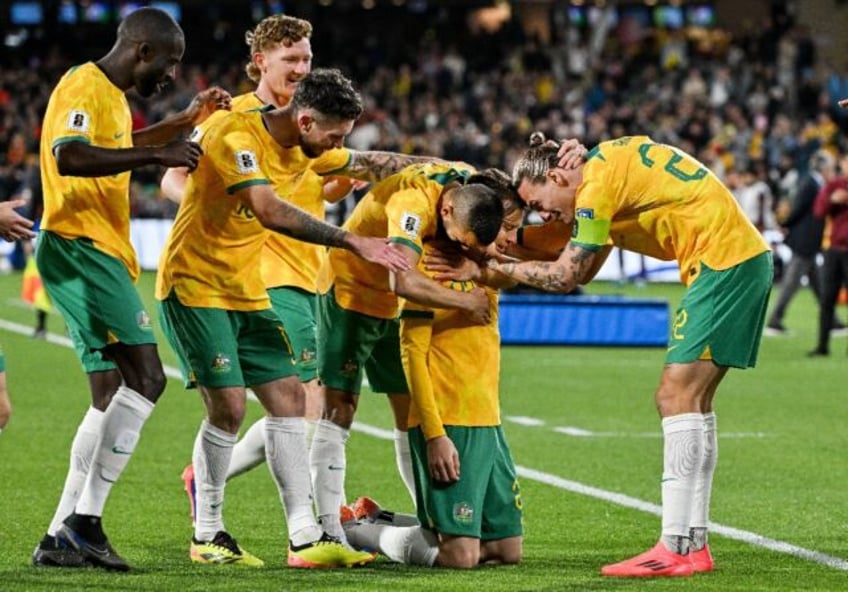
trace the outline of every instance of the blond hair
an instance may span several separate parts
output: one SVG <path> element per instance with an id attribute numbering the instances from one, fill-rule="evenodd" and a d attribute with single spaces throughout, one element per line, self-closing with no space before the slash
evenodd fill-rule
<path id="1" fill-rule="evenodd" d="M 519 186 L 525 178 L 534 184 L 544 183 L 548 171 L 557 166 L 558 159 L 557 154 L 560 145 L 552 140 L 547 140 L 542 132 L 532 132 L 529 142 L 530 147 L 514 165 L 512 179 L 515 186 Z"/>
<path id="2" fill-rule="evenodd" d="M 261 77 L 260 69 L 253 61 L 252 57 L 255 53 L 267 51 L 277 48 L 281 44 L 288 47 L 304 38 L 310 38 L 312 33 L 312 24 L 305 20 L 285 15 L 272 15 L 259 22 L 255 28 L 245 33 L 245 42 L 250 48 L 251 58 L 245 68 L 246 73 L 251 80 L 258 83 Z"/>

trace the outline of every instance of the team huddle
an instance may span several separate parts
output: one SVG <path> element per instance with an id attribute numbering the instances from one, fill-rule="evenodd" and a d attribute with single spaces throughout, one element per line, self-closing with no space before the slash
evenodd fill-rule
<path id="1" fill-rule="evenodd" d="M 679 263 L 686 294 L 676 315 L 657 397 L 664 438 L 662 534 L 653 550 L 601 569 L 607 577 L 685 576 L 714 569 L 707 538 L 712 477 L 717 459 L 714 395 L 729 367 L 754 367 L 772 279 L 770 249 L 719 180 L 691 156 L 643 136 L 620 138 L 587 150 L 576 141 L 554 142 L 536 133 L 511 174 L 430 157 L 347 149 L 342 145 L 362 112 L 361 96 L 339 70 L 311 69 L 310 23 L 290 16 L 269 16 L 245 36 L 252 53 L 247 70 L 257 89 L 233 98 L 217 86 L 199 93 L 186 109 L 144 130 L 133 130 L 125 92 L 132 88 L 147 98 L 172 79 L 185 47 L 182 30 L 165 12 L 142 7 L 120 23 L 116 44 L 104 58 L 67 71 L 50 97 L 40 141 L 45 210 L 35 256 L 46 290 L 64 318 L 90 385 L 91 403 L 73 439 L 68 475 L 52 521 L 31 557 L 37 567 L 131 569 L 106 536 L 101 519 L 108 496 L 136 447 L 144 424 L 166 386 L 150 316 L 134 285 L 140 268 L 129 238 L 129 178 L 131 169 L 153 163 L 166 168 L 161 191 L 181 204 L 156 273 L 157 318 L 179 361 L 187 388 L 198 391 L 206 410 L 183 478 L 193 507 L 194 533 L 188 544 L 190 561 L 202 564 L 264 565 L 227 531 L 222 512 L 227 481 L 265 461 L 279 491 L 288 530 L 288 566 L 298 568 L 360 566 L 381 554 L 396 562 L 468 569 L 482 563 L 515 564 L 522 560 L 522 497 L 512 457 L 501 427 L 499 389 L 498 289 L 520 283 L 563 294 L 592 280 L 614 245 Z M 396 466 L 416 507 L 416 516 L 390 512 L 366 497 L 348 506 L 344 491 L 347 443 L 365 375 L 373 391 L 386 394 L 394 415 Z M 368 190 L 341 228 L 323 221 L 324 205 L 367 183 Z M 266 414 L 239 439 L 249 387 Z M 526 208 L 538 211 L 545 224 L 522 228 Z"/>

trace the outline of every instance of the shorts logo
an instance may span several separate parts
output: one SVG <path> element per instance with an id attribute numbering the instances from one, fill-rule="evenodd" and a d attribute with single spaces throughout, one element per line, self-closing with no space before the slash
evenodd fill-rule
<path id="1" fill-rule="evenodd" d="M 314 350 L 309 349 L 305 349 L 301 351 L 299 363 L 308 363 L 314 360 L 316 354 Z"/>
<path id="2" fill-rule="evenodd" d="M 421 218 L 414 214 L 407 212 L 402 215 L 400 226 L 404 233 L 405 233 L 412 238 L 418 238 L 421 226 Z"/>
<path id="3" fill-rule="evenodd" d="M 90 125 L 90 118 L 89 114 L 81 110 L 72 110 L 69 115 L 67 125 L 68 129 L 72 131 L 86 133 L 89 131 Z"/>
<path id="4" fill-rule="evenodd" d="M 217 373 L 225 373 L 230 371 L 232 366 L 231 361 L 227 356 L 222 353 L 218 353 L 215 357 L 212 362 L 211 367 L 212 372 Z"/>
<path id="5" fill-rule="evenodd" d="M 235 151 L 235 156 L 238 172 L 242 174 L 246 174 L 255 173 L 259 170 L 255 153 L 247 150 Z"/>
<path id="6" fill-rule="evenodd" d="M 148 331 L 152 330 L 152 325 L 151 318 L 145 310 L 141 310 L 136 313 L 136 323 L 139 329 L 143 330 Z"/>
<path id="7" fill-rule="evenodd" d="M 359 364 L 353 359 L 349 359 L 342 365 L 341 369 L 341 373 L 346 376 L 354 376 L 358 372 L 359 368 Z"/>
<path id="8" fill-rule="evenodd" d="M 575 213 L 576 218 L 594 219 L 594 210 L 591 208 L 578 208 Z"/>
<path id="9" fill-rule="evenodd" d="M 455 521 L 461 524 L 472 524 L 474 517 L 474 510 L 472 505 L 467 502 L 457 502 L 453 508 L 453 516 Z"/>

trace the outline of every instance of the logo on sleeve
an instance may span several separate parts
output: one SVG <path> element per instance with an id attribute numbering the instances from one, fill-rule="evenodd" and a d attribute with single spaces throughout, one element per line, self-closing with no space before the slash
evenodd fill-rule
<path id="1" fill-rule="evenodd" d="M 68 120 L 68 129 L 75 132 L 88 133 L 90 126 L 90 118 L 89 114 L 81 110 L 72 110 L 69 115 Z"/>
<path id="2" fill-rule="evenodd" d="M 247 150 L 240 150 L 235 153 L 236 162 L 239 173 L 244 174 L 256 173 L 259 169 L 255 153 Z"/>
<path id="3" fill-rule="evenodd" d="M 412 238 L 418 238 L 421 227 L 421 218 L 418 216 L 408 212 L 405 212 L 402 217 L 400 226 L 404 233 L 405 233 Z"/>
<path id="4" fill-rule="evenodd" d="M 195 127 L 191 133 L 188 139 L 192 142 L 199 142 L 203 134 L 203 133 L 200 127 Z"/>
<path id="5" fill-rule="evenodd" d="M 593 208 L 578 208 L 575 213 L 576 218 L 594 219 L 595 216 Z"/>

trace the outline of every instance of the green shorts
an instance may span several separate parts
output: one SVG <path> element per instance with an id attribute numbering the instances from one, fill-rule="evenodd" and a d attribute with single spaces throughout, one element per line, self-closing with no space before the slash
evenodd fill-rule
<path id="1" fill-rule="evenodd" d="M 101 251 L 88 238 L 66 239 L 49 231 L 41 231 L 36 251 L 36 261 L 45 288 L 51 300 L 63 315 L 77 352 L 87 372 L 103 360 L 87 358 L 88 352 L 101 350 L 112 343 L 119 342 L 129 345 L 156 344 L 152 323 L 125 265 L 116 258 Z"/>
<path id="2" fill-rule="evenodd" d="M 435 483 L 429 476 L 426 440 L 419 426 L 409 431 L 417 497 L 418 517 L 421 524 L 441 534 L 477 538 L 485 541 L 521 536 L 523 532 L 522 507 L 520 488 L 511 454 L 500 426 L 479 427 L 446 426 L 447 435 L 457 448 L 460 464 L 461 480 L 452 484 Z"/>
<path id="3" fill-rule="evenodd" d="M 318 350 L 319 378 L 325 386 L 359 395 L 364 371 L 374 392 L 396 394 L 408 393 L 408 388 L 401 360 L 399 334 L 399 321 L 395 319 L 383 319 L 344 309 L 337 304 L 332 289 L 329 293 L 319 296 Z"/>
<path id="4" fill-rule="evenodd" d="M 666 363 L 691 363 L 698 360 L 713 360 L 716 365 L 742 368 L 755 367 L 773 278 L 772 252 L 767 251 L 726 270 L 716 271 L 701 263 L 700 275 L 687 289 L 672 324 Z"/>
<path id="5" fill-rule="evenodd" d="M 117 365 L 113 361 L 103 358 L 104 352 L 99 350 L 92 350 L 86 345 L 77 331 L 68 326 L 68 334 L 73 344 L 76 353 L 80 361 L 84 371 L 88 374 L 98 372 L 108 371 L 117 369 Z"/>
<path id="6" fill-rule="evenodd" d="M 283 322 L 287 334 L 293 348 L 297 372 L 301 381 L 305 383 L 317 378 L 318 372 L 317 349 L 317 325 L 316 320 L 317 306 L 316 295 L 305 290 L 295 287 L 288 286 L 267 289 L 274 310 Z"/>
<path id="7" fill-rule="evenodd" d="M 292 349 L 282 323 L 273 309 L 247 312 L 184 306 L 173 292 L 159 304 L 163 319 L 162 325 L 178 357 L 187 388 L 196 384 L 213 388 L 258 385 L 297 374 L 292 356 Z"/>

